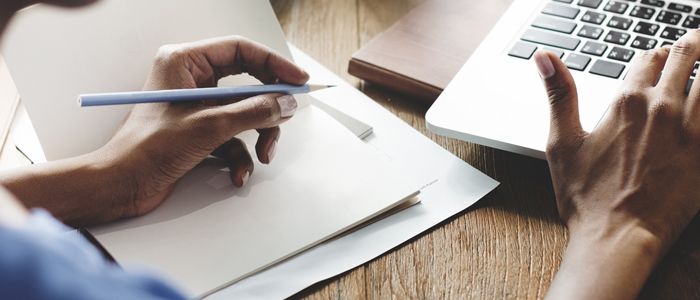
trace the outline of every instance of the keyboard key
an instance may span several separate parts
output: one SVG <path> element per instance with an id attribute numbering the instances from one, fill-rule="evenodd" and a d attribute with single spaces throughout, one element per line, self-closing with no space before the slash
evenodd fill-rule
<path id="1" fill-rule="evenodd" d="M 537 46 L 532 44 L 521 42 L 517 42 L 508 54 L 510 56 L 526 59 L 530 59 L 533 54 L 537 49 Z"/>
<path id="2" fill-rule="evenodd" d="M 617 63 L 601 60 L 597 60 L 591 68 L 589 72 L 593 74 L 604 76 L 617 79 L 622 73 L 625 67 L 625 65 Z"/>
<path id="3" fill-rule="evenodd" d="M 610 27 L 618 29 L 627 30 L 630 26 L 633 20 L 616 16 L 613 16 L 608 23 L 607 26 Z"/>
<path id="4" fill-rule="evenodd" d="M 581 50 L 582 53 L 594 55 L 598 56 L 602 56 L 605 51 L 606 51 L 608 46 L 605 44 L 590 41 L 586 42 L 586 43 Z"/>
<path id="5" fill-rule="evenodd" d="M 686 86 L 685 93 L 685 94 L 689 94 L 690 91 L 694 82 L 694 79 L 692 78 L 690 78 Z"/>
<path id="6" fill-rule="evenodd" d="M 627 49 L 619 47 L 613 47 L 613 49 L 612 49 L 607 57 L 611 59 L 612 59 L 625 62 L 629 62 L 635 54 L 634 50 Z"/>
<path id="7" fill-rule="evenodd" d="M 669 45 L 673 45 L 673 42 L 663 41 L 662 45 L 660 46 L 663 47 Z"/>
<path id="8" fill-rule="evenodd" d="M 583 16 L 581 19 L 581 21 L 589 23 L 598 24 L 598 25 L 602 24 L 602 23 L 606 17 L 606 15 L 602 13 L 599 13 L 591 11 L 587 11 Z"/>
<path id="9" fill-rule="evenodd" d="M 547 47 L 542 49 L 553 53 L 559 57 L 559 58 L 563 58 L 565 52 L 557 49 Z"/>
<path id="10" fill-rule="evenodd" d="M 648 23 L 640 21 L 635 27 L 634 32 L 654 36 L 657 32 L 659 30 L 660 26 L 656 24 Z"/>
<path id="11" fill-rule="evenodd" d="M 521 39 L 527 41 L 550 46 L 561 48 L 569 50 L 574 50 L 579 45 L 580 41 L 579 39 L 569 37 L 551 33 L 538 30 L 531 29 L 527 29 L 525 33 Z"/>
<path id="12" fill-rule="evenodd" d="M 700 8 L 699 8 L 695 11 L 695 15 L 700 15 Z"/>
<path id="13" fill-rule="evenodd" d="M 629 39 L 630 35 L 626 33 L 614 31 L 611 30 L 606 36 L 604 40 L 607 42 L 613 43 L 621 45 L 625 45 Z"/>
<path id="14" fill-rule="evenodd" d="M 669 24 L 675 25 L 679 24 L 682 16 L 680 13 L 678 13 L 667 11 L 662 10 L 659 14 L 656 19 L 657 22 L 661 22 Z"/>
<path id="15" fill-rule="evenodd" d="M 579 0 L 578 5 L 578 6 L 582 6 L 592 8 L 599 8 L 597 7 L 601 4 L 602 0 Z"/>
<path id="16" fill-rule="evenodd" d="M 603 33 L 603 29 L 601 28 L 596 27 L 587 25 L 584 25 L 581 29 L 578 34 L 578 36 L 584 37 L 597 40 L 601 35 Z"/>
<path id="17" fill-rule="evenodd" d="M 637 36 L 633 41 L 631 44 L 631 47 L 639 49 L 646 50 L 652 49 L 656 46 L 657 42 L 657 40 L 640 36 Z"/>
<path id="18" fill-rule="evenodd" d="M 700 28 L 700 17 L 698 17 L 688 16 L 684 22 L 683 22 L 682 26 L 687 28 L 691 28 L 695 29 L 696 28 Z"/>
<path id="19" fill-rule="evenodd" d="M 674 10 L 682 12 L 689 13 L 692 11 L 692 7 L 688 6 L 689 5 L 684 5 L 676 3 L 670 3 L 668 7 L 669 10 Z"/>
<path id="20" fill-rule="evenodd" d="M 665 2 L 664 1 L 656 0 L 641 0 L 641 4 L 642 4 L 659 7 L 663 7 L 665 6 Z"/>
<path id="21" fill-rule="evenodd" d="M 681 37 L 686 33 L 686 29 L 679 29 L 671 27 L 666 27 L 662 32 L 660 35 L 663 38 L 673 40 L 677 40 Z"/>
<path id="22" fill-rule="evenodd" d="M 571 53 L 567 58 L 564 64 L 570 69 L 581 71 L 583 71 L 587 66 L 591 60 L 592 59 L 588 56 Z"/>
<path id="23" fill-rule="evenodd" d="M 565 3 L 569 4 L 573 2 L 573 0 L 553 0 L 557 2 Z"/>
<path id="24" fill-rule="evenodd" d="M 627 3 L 616 1 L 611 1 L 605 6 L 604 10 L 607 11 L 622 14 L 624 14 L 627 9 L 630 5 Z"/>
<path id="25" fill-rule="evenodd" d="M 696 63 L 693 70 L 691 75 L 692 77 L 696 77 L 698 72 L 698 67 L 699 69 L 700 64 L 698 64 Z"/>
<path id="26" fill-rule="evenodd" d="M 544 29 L 565 33 L 569 34 L 573 32 L 576 27 L 576 23 L 571 22 L 560 19 L 556 19 L 551 17 L 542 16 L 538 16 L 536 20 L 533 22 L 532 26 Z"/>
<path id="27" fill-rule="evenodd" d="M 542 13 L 555 16 L 571 19 L 573 19 L 577 16 L 580 11 L 579 9 L 552 3 L 548 3 L 545 7 L 542 12 Z"/>
<path id="28" fill-rule="evenodd" d="M 630 16 L 650 20 L 653 15 L 656 11 L 656 9 L 639 6 L 635 6 L 632 11 L 631 10 Z"/>

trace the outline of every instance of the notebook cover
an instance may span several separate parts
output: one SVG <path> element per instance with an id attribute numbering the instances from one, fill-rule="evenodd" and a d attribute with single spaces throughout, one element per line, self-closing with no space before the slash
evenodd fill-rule
<path id="1" fill-rule="evenodd" d="M 427 0 L 385 31 L 377 36 L 353 55 L 349 63 L 349 74 L 427 103 L 433 103 L 506 10 L 513 0 Z"/>

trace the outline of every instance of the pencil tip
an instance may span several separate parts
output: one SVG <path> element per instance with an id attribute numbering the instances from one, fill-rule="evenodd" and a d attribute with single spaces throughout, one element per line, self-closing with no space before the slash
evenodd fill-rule
<path id="1" fill-rule="evenodd" d="M 328 85 L 327 87 L 329 88 L 336 87 L 336 85 Z"/>

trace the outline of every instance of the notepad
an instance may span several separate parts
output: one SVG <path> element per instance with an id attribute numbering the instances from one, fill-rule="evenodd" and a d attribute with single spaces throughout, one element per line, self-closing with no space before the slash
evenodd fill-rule
<path id="1" fill-rule="evenodd" d="M 229 172 L 224 161 L 212 158 L 206 160 L 179 180 L 171 196 L 152 212 L 140 217 L 120 221 L 88 229 L 116 260 L 129 268 L 129 261 L 146 261 L 163 268 L 182 282 L 190 291 L 191 296 L 206 295 L 322 242 L 362 223 L 412 198 L 417 194 L 418 186 L 407 179 L 334 119 L 313 105 L 298 111 L 288 123 L 283 124 L 276 157 L 269 166 L 256 163 L 254 172 L 244 188 L 236 188 L 231 184 Z M 247 132 L 239 136 L 252 148 L 257 136 L 254 132 Z"/>

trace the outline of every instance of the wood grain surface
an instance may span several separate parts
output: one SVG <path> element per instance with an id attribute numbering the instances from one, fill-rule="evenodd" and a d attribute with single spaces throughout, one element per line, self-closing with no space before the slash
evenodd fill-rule
<path id="1" fill-rule="evenodd" d="M 546 162 L 536 159 L 435 135 L 426 129 L 424 116 L 428 105 L 409 100 L 350 76 L 347 72 L 348 62 L 352 54 L 423 1 L 417 0 L 270 0 L 288 40 L 365 93 L 407 123 L 474 167 L 501 182 L 499 187 L 475 205 L 379 257 L 346 273 L 319 283 L 295 295 L 292 299 L 539 299 L 543 298 L 558 267 L 568 239 L 566 230 L 559 220 L 551 180 Z M 700 219 L 696 218 L 649 279 L 639 299 L 700 299 Z"/>

